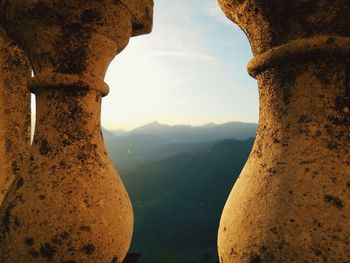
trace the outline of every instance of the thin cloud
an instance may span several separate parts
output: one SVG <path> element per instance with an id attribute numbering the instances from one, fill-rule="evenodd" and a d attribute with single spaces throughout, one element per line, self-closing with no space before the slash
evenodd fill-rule
<path id="1" fill-rule="evenodd" d="M 215 64 L 219 62 L 220 61 L 216 58 L 208 55 L 197 53 L 190 52 L 176 51 L 153 51 L 155 52 L 150 52 L 149 55 L 157 57 L 179 57 L 191 59 L 197 59 L 209 64 Z"/>

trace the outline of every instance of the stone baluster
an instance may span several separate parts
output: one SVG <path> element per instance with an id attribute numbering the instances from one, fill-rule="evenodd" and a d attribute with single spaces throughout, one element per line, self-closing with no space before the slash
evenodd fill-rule
<path id="1" fill-rule="evenodd" d="M 30 94 L 27 87 L 31 72 L 28 60 L 21 49 L 12 41 L 8 37 L 4 30 L 0 26 L 0 206 L 9 187 L 19 172 L 28 151 L 30 143 Z"/>
<path id="2" fill-rule="evenodd" d="M 218 247 L 221 263 L 246 262 L 254 263 L 263 262 L 350 262 L 350 79 L 350 5 L 348 0 L 291 1 L 271 0 L 219 0 L 220 5 L 228 17 L 243 29 L 249 40 L 255 57 L 248 65 L 249 73 L 259 81 L 260 107 L 259 125 L 255 143 L 251 154 L 225 205 L 219 228 Z"/>
<path id="3" fill-rule="evenodd" d="M 151 32 L 153 4 L 152 0 L 88 1 L 70 1 L 52 0 L 34 1 L 18 0 L 8 1 L 2 0 L 0 14 L 5 28 L 11 37 L 23 47 L 31 62 L 35 75 L 29 85 L 37 100 L 36 129 L 25 170 L 12 186 L 1 208 L 0 245 L 0 262 L 6 263 L 23 262 L 122 262 L 130 245 L 133 227 L 133 216 L 132 207 L 128 195 L 105 150 L 100 128 L 100 112 L 101 96 L 108 94 L 108 86 L 103 82 L 104 76 L 110 62 L 127 44 L 131 36 L 147 33 Z"/>

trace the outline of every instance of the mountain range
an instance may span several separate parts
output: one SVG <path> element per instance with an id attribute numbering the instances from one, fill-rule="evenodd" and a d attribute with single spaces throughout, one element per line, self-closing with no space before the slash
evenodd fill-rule
<path id="1" fill-rule="evenodd" d="M 153 122 L 122 134 L 118 130 L 118 133 L 103 129 L 103 133 L 107 149 L 112 160 L 116 165 L 120 172 L 138 165 L 142 163 L 147 163 L 153 161 L 158 161 L 178 154 L 184 152 L 192 152 L 206 147 L 211 145 L 217 141 L 227 139 L 231 139 L 243 140 L 254 137 L 257 129 L 257 124 L 252 123 L 232 122 L 221 124 L 216 124 L 212 123 L 202 126 L 178 125 L 172 126 Z"/>
<path id="2" fill-rule="evenodd" d="M 197 151 L 182 153 L 164 160 L 139 166 L 122 173 L 121 176 L 129 193 L 135 209 L 135 227 L 133 249 L 137 251 L 170 250 L 199 250 L 216 246 L 216 237 L 220 215 L 229 194 L 249 154 L 254 140 L 250 139 L 242 141 L 230 139 L 214 143 Z"/>
<path id="3" fill-rule="evenodd" d="M 135 228 L 131 251 L 142 253 L 139 263 L 160 262 L 209 263 L 218 262 L 216 251 L 217 230 L 221 213 L 228 196 L 252 148 L 257 125 L 233 122 L 220 125 L 212 124 L 196 127 L 181 125 L 171 126 L 154 122 L 128 132 L 121 133 L 103 129 L 107 150 L 125 185 L 132 201 L 135 217 Z"/>
<path id="4" fill-rule="evenodd" d="M 151 135 L 165 139 L 169 142 L 197 142 L 230 138 L 240 139 L 241 140 L 256 136 L 255 135 L 258 124 L 252 123 L 234 122 L 230 122 L 222 124 L 209 123 L 202 126 L 180 125 L 172 125 L 162 124 L 156 121 L 151 123 L 150 123 L 134 129 L 128 132 L 120 129 L 118 130 L 111 130 L 106 139 L 113 138 L 113 135 L 117 136 L 144 135 Z"/>

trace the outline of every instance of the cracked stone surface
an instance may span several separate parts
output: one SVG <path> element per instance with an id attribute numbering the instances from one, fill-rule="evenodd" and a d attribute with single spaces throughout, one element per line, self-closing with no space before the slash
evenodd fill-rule
<path id="1" fill-rule="evenodd" d="M 0 25 L 0 117 L 0 205 L 9 187 L 15 178 L 19 173 L 28 152 L 30 141 L 30 94 L 27 86 L 30 76 L 31 70 L 27 59 L 23 51 L 12 41 L 9 38 Z"/>
<path id="2" fill-rule="evenodd" d="M 2 0 L 0 11 L 2 22 L 9 35 L 21 45 L 30 59 L 35 75 L 29 84 L 31 91 L 36 94 L 37 106 L 36 129 L 33 142 L 24 168 L 11 188 L 1 208 L 0 215 L 2 222 L 0 226 L 0 263 L 41 262 L 89 262 L 113 263 L 122 262 L 130 246 L 133 228 L 133 211 L 128 195 L 105 150 L 100 125 L 100 112 L 101 100 L 108 92 L 108 87 L 103 80 L 109 63 L 127 44 L 130 37 L 150 32 L 152 25 L 152 12 L 153 2 L 148 0 L 118 1 L 8 1 Z"/>
<path id="3" fill-rule="evenodd" d="M 244 30 L 250 42 L 255 57 L 249 65 L 249 73 L 258 79 L 260 102 L 259 126 L 255 144 L 248 160 L 228 199 L 221 218 L 218 241 L 220 263 L 247 262 L 350 262 L 350 85 L 350 31 L 348 25 L 350 21 L 350 5 L 346 0 L 328 1 L 304 1 L 294 0 L 289 2 L 273 0 L 218 0 L 227 16 Z"/>

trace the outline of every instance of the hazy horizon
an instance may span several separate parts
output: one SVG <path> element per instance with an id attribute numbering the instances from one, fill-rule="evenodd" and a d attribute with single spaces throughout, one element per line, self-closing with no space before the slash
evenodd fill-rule
<path id="1" fill-rule="evenodd" d="M 103 125 L 101 127 L 109 131 L 121 131 L 128 132 L 138 128 L 146 126 L 152 124 L 156 124 L 170 126 L 170 127 L 179 126 L 199 127 L 203 127 L 207 125 L 213 125 L 217 126 L 224 125 L 230 123 L 235 123 L 254 124 L 258 124 L 257 122 L 253 122 L 235 121 L 233 120 L 225 122 L 220 123 L 214 122 L 209 122 L 197 125 L 189 123 L 179 123 L 171 124 L 164 122 L 160 122 L 156 120 L 154 121 L 148 122 L 131 128 L 129 129 L 121 128 L 115 127 L 117 128 L 109 128 Z"/>

